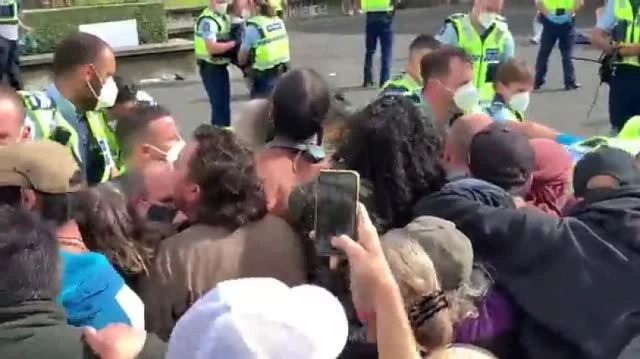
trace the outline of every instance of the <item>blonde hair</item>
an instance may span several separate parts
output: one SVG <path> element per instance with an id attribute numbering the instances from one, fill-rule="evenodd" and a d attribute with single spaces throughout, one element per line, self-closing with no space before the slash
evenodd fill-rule
<path id="1" fill-rule="evenodd" d="M 433 262 L 419 244 L 413 240 L 392 235 L 382 237 L 381 243 L 385 256 L 402 294 L 406 307 L 410 307 L 426 295 L 441 290 L 440 285 Z M 413 329 L 416 340 L 419 344 L 430 351 L 442 350 L 453 340 L 453 327 L 451 317 L 448 309 L 444 309 L 427 320 L 419 327 L 414 327 Z"/>

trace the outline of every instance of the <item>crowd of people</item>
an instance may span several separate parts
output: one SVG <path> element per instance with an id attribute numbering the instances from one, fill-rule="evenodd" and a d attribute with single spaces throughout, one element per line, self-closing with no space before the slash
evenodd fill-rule
<path id="1" fill-rule="evenodd" d="M 89 35 L 73 36 L 54 55 L 54 82 L 47 90 L 50 97 L 20 94 L 7 87 L 0 90 L 0 358 L 101 358 L 106 359 L 161 358 L 289 359 L 540 358 L 628 359 L 640 357 L 640 303 L 634 299 L 640 274 L 640 174 L 631 151 L 600 144 L 577 156 L 560 143 L 572 137 L 523 117 L 535 78 L 524 62 L 507 58 L 498 68 L 494 88 L 498 100 L 480 112 L 478 89 L 473 86 L 473 59 L 461 49 L 443 45 L 432 36 L 420 35 L 411 45 L 407 74 L 391 81 L 375 99 L 362 108 L 354 108 L 313 69 L 295 67 L 280 76 L 270 96 L 249 101 L 232 117 L 231 128 L 204 124 L 184 139 L 171 112 L 115 74 L 115 59 L 109 47 Z M 323 256 L 315 249 L 316 177 L 327 169 L 356 171 L 360 177 L 356 237 L 338 236 L 330 241 L 341 255 Z M 108 123 L 108 137 L 69 132 L 65 142 L 59 137 L 62 118 L 47 126 L 45 97 L 74 114 L 97 110 Z M 104 162 L 100 168 L 91 158 L 93 152 Z"/>

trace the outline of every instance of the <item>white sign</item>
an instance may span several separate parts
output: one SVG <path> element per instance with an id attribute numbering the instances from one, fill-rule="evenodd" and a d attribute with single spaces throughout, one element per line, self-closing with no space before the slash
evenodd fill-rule
<path id="1" fill-rule="evenodd" d="M 79 25 L 79 31 L 92 34 L 99 37 L 113 48 L 115 49 L 129 47 L 135 47 L 139 45 L 138 38 L 137 23 L 136 19 L 132 19 L 128 20 Z"/>

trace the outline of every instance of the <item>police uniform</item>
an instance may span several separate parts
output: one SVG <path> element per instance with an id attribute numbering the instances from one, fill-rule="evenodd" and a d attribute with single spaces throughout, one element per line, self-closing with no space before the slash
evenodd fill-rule
<path id="1" fill-rule="evenodd" d="M 546 15 L 542 14 L 538 15 L 543 26 L 536 62 L 535 85 L 536 90 L 544 84 L 548 68 L 548 62 L 550 54 L 557 40 L 561 55 L 562 61 L 564 86 L 566 90 L 576 89 L 580 86 L 576 84 L 574 65 L 571 58 L 573 50 L 574 37 L 575 31 L 573 11 L 578 0 L 536 0 L 542 2 L 544 6 L 551 13 Z"/>
<path id="2" fill-rule="evenodd" d="M 250 47 L 250 52 L 252 75 L 252 79 L 251 98 L 266 97 L 270 95 L 279 77 L 288 69 L 288 65 L 290 61 L 290 50 L 289 37 L 284 23 L 282 19 L 278 17 L 269 17 L 262 15 L 251 17 L 247 22 L 247 32 L 251 31 L 250 27 L 258 31 L 259 35 L 254 44 L 244 44 Z"/>
<path id="3" fill-rule="evenodd" d="M 473 60 L 474 76 L 474 84 L 479 91 L 481 104 L 485 106 L 491 103 L 495 93 L 493 81 L 494 82 L 499 64 L 514 56 L 514 41 L 504 17 L 499 17 L 480 34 L 474 27 L 469 14 L 458 13 L 450 16 L 445 20 L 445 24 L 438 36 L 439 40 L 446 44 L 459 47 L 467 52 Z"/>
<path id="4" fill-rule="evenodd" d="M 18 0 L 4 0 L 0 2 L 0 50 L 3 54 L 0 57 L 0 81 L 4 79 L 8 80 L 9 85 L 16 90 L 20 90 L 22 86 L 20 77 L 19 60 L 20 51 L 19 40 L 19 7 Z"/>
<path id="5" fill-rule="evenodd" d="M 361 10 L 366 13 L 365 44 L 366 49 L 363 73 L 363 86 L 374 86 L 372 69 L 373 65 L 373 58 L 377 45 L 378 40 L 380 41 L 381 59 L 379 85 L 381 87 L 389 80 L 393 51 L 393 33 L 392 26 L 394 14 L 394 9 L 390 0 L 361 0 Z"/>
<path id="6" fill-rule="evenodd" d="M 619 56 L 615 61 L 614 70 L 609 83 L 609 115 L 612 128 L 616 132 L 621 130 L 629 118 L 640 114 L 640 91 L 637 90 L 640 83 L 640 56 Z M 613 41 L 624 44 L 640 44 L 640 19 L 639 12 L 640 5 L 637 0 L 608 0 L 603 12 L 598 21 L 596 27 L 607 32 L 611 31 Z"/>
<path id="7" fill-rule="evenodd" d="M 384 85 L 380 93 L 380 96 L 397 95 L 404 96 L 408 98 L 416 104 L 420 104 L 422 102 L 421 91 L 423 85 L 415 81 L 408 73 L 404 73 L 393 78 Z"/>
<path id="8" fill-rule="evenodd" d="M 105 118 L 100 111 L 89 111 L 83 117 L 87 124 L 89 137 L 85 148 L 81 146 L 81 137 L 75 127 L 66 119 L 54 100 L 46 92 L 32 91 L 20 91 L 19 93 L 23 100 L 30 121 L 33 125 L 32 132 L 35 139 L 50 139 L 68 146 L 79 166 L 83 171 L 88 184 L 94 184 L 104 182 L 119 174 L 109 145 L 108 128 Z"/>
<path id="9" fill-rule="evenodd" d="M 490 105 L 484 108 L 484 112 L 491 116 L 494 121 L 503 121 L 508 120 L 521 122 L 524 121 L 524 115 L 519 111 L 511 109 L 500 94 L 496 94 L 493 100 Z"/>
<path id="10" fill-rule="evenodd" d="M 230 37 L 231 21 L 229 15 L 213 11 L 209 8 L 205 8 L 196 20 L 194 28 L 194 48 L 195 54 L 203 84 L 207 93 L 211 107 L 211 124 L 226 127 L 230 125 L 230 82 L 228 70 L 228 65 L 230 62 L 230 57 L 220 54 L 213 55 L 208 52 L 204 31 L 214 31 L 217 42 L 222 42 L 229 41 Z M 211 23 L 218 29 L 210 29 Z"/>

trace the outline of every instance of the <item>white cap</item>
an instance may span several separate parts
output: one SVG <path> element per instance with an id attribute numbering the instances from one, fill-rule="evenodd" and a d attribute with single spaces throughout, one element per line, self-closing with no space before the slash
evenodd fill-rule
<path id="1" fill-rule="evenodd" d="M 171 335 L 166 359 L 208 359 L 213 358 L 236 359 L 335 359 L 341 352 L 346 342 L 348 333 L 348 323 L 343 307 L 337 299 L 325 289 L 310 285 L 304 285 L 290 288 L 278 280 L 270 278 L 247 278 L 222 282 L 195 303 L 178 321 Z"/>

